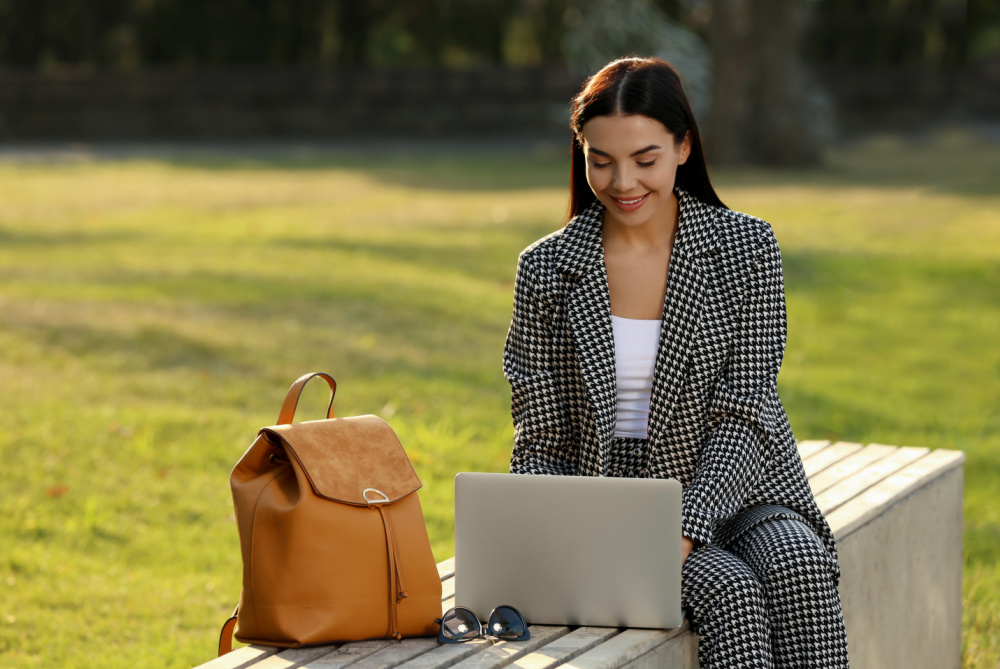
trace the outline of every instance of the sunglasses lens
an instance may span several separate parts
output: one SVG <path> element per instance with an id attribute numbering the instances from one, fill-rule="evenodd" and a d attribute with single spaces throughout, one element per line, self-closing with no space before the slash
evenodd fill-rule
<path id="1" fill-rule="evenodd" d="M 481 631 L 480 623 L 473 612 L 464 608 L 453 608 L 446 613 L 441 622 L 441 632 L 443 636 L 451 640 L 463 640 L 476 638 L 480 635 Z"/>
<path id="2" fill-rule="evenodd" d="M 527 630 L 527 625 L 524 619 L 516 609 L 508 606 L 501 606 L 494 610 L 489 619 L 487 633 L 501 639 L 519 639 L 524 636 Z"/>

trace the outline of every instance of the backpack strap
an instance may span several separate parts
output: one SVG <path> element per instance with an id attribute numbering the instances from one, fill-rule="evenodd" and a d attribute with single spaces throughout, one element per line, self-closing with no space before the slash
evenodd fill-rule
<path id="1" fill-rule="evenodd" d="M 389 591 L 390 623 L 389 636 L 397 640 L 401 638 L 398 621 L 398 603 L 408 596 L 402 572 L 402 563 L 396 538 L 396 533 L 391 518 L 389 504 L 372 504 L 380 513 L 385 531 L 387 554 L 389 566 L 390 593 Z"/>

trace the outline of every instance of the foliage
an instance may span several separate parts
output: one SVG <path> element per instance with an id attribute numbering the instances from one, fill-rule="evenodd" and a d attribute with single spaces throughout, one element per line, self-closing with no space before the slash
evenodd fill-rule
<path id="1" fill-rule="evenodd" d="M 67 67 L 106 70 L 208 66 L 474 66 L 503 64 L 513 66 L 564 62 L 563 44 L 568 32 L 593 13 L 606 14 L 615 3 L 599 0 L 217 0 L 98 0 L 90 3 L 73 0 L 0 0 L 0 65 L 49 71 Z M 969 43 L 976 53 L 993 48 L 999 26 L 993 0 L 968 0 L 969 10 L 976 19 L 966 23 L 966 0 L 821 0 L 814 3 L 817 17 L 807 42 L 813 60 L 836 63 L 933 66 L 966 62 Z M 703 36 L 710 14 L 707 0 L 636 0 L 645 12 L 663 15 Z M 683 54 L 691 53 L 690 38 L 681 38 Z M 657 20 L 658 31 L 678 35 Z"/>
<path id="2" fill-rule="evenodd" d="M 376 412 L 391 420 L 425 484 L 421 496 L 437 559 L 452 555 L 452 478 L 458 470 L 505 470 L 512 436 L 500 356 L 509 313 L 515 260 L 519 249 L 558 226 L 565 206 L 565 159 L 558 153 L 399 153 L 379 144 L 365 153 L 166 154 L 156 159 L 83 158 L 78 162 L 0 163 L 0 453 L 8 470 L 0 499 L 0 663 L 7 667 L 190 666 L 210 658 L 219 627 L 238 596 L 240 562 L 226 477 L 260 426 L 272 423 L 289 382 L 305 370 L 332 370 L 340 383 L 336 410 L 342 415 Z M 1000 310 L 1000 197 L 993 176 L 1000 168 L 998 145 L 959 133 L 912 144 L 886 139 L 840 148 L 823 171 L 723 171 L 716 182 L 726 203 L 772 221 L 784 254 L 791 331 L 780 387 L 798 438 L 830 438 L 963 449 L 966 453 L 964 667 L 995 667 L 1000 659 L 1000 511 L 995 504 L 1000 478 L 1000 350 L 994 345 Z M 326 403 L 320 387 L 307 389 L 298 417 L 320 416 Z"/>
<path id="3" fill-rule="evenodd" d="M 968 0 L 969 47 L 972 58 L 979 58 L 1000 55 L 1000 4 L 991 0 Z"/>
<path id="4" fill-rule="evenodd" d="M 824 63 L 860 66 L 887 66 L 932 67 L 961 65 L 967 62 L 970 33 L 974 36 L 987 27 L 983 23 L 969 23 L 966 0 L 914 0 L 906 2 L 895 0 L 867 0 L 861 4 L 855 0 L 823 0 L 816 2 L 814 26 L 806 46 L 811 59 Z"/>
<path id="5" fill-rule="evenodd" d="M 526 2 L 519 0 L 437 0 L 429 3 L 422 0 L 259 0 L 106 0 L 90 3 L 61 0 L 38 2 L 0 1 L 0 63 L 26 67 L 81 66 L 100 69 L 131 69 L 136 67 L 282 65 L 307 66 L 458 65 L 558 61 L 563 11 L 569 0 Z"/>
<path id="6" fill-rule="evenodd" d="M 712 62 L 708 47 L 696 33 L 658 9 L 648 0 L 620 0 L 614 4 L 595 0 L 584 3 L 579 11 L 571 16 L 563 42 L 567 59 L 584 77 L 596 72 L 611 60 L 628 55 L 655 56 L 670 62 L 684 76 L 684 86 L 693 105 L 696 116 L 702 118 L 707 112 L 707 104 L 710 98 Z"/>

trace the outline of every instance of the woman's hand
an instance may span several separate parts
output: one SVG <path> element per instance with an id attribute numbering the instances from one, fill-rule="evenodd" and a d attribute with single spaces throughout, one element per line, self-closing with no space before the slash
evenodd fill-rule
<path id="1" fill-rule="evenodd" d="M 688 556 L 694 548 L 694 542 L 690 538 L 686 537 L 682 537 L 682 565 L 686 560 Z"/>

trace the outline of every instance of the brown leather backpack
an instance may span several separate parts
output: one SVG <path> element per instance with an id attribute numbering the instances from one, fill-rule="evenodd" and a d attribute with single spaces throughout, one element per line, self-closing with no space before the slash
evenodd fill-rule
<path id="1" fill-rule="evenodd" d="M 243 583 L 239 606 L 221 632 L 219 655 L 231 650 L 233 629 L 240 642 L 290 647 L 331 642 L 436 634 L 435 619 L 441 616 L 441 586 L 416 490 L 422 486 L 393 430 L 377 416 L 334 418 L 332 405 L 337 383 L 324 372 L 302 375 L 288 390 L 276 426 L 263 428 L 230 475 L 243 561 Z M 299 397 L 306 383 L 315 376 L 325 379 L 332 390 L 327 420 L 291 423 Z"/>

